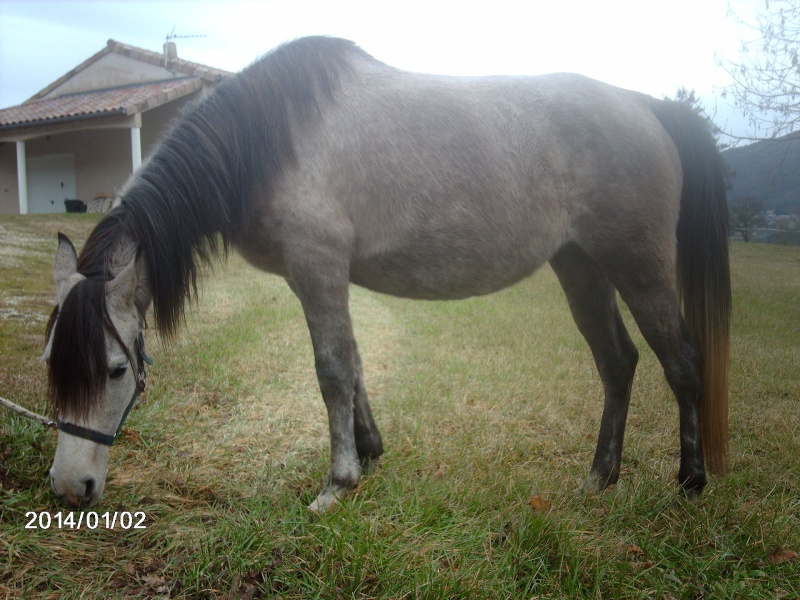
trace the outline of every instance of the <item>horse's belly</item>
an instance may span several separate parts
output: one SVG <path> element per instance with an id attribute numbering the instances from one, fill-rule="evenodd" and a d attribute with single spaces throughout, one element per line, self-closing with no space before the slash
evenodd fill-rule
<path id="1" fill-rule="evenodd" d="M 535 271 L 547 259 L 524 252 L 509 252 L 493 256 L 464 252 L 452 252 L 447 254 L 421 253 L 406 250 L 379 254 L 367 258 L 352 260 L 350 268 L 350 278 L 353 283 L 374 291 L 402 297 L 421 299 L 458 299 L 495 292 L 511 285 Z"/>

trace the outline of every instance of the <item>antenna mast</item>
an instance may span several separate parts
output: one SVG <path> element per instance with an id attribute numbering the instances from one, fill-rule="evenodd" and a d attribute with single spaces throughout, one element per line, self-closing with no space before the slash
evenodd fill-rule
<path id="1" fill-rule="evenodd" d="M 173 26 L 172 30 L 166 37 L 166 41 L 168 44 L 171 40 L 176 39 L 204 38 L 208 36 L 205 34 L 197 34 L 179 35 L 175 33 L 176 26 Z"/>
<path id="2" fill-rule="evenodd" d="M 163 49 L 165 65 L 169 65 L 173 61 L 177 60 L 177 46 L 173 40 L 178 39 L 201 38 L 207 37 L 206 34 L 199 34 L 181 35 L 175 34 L 176 25 L 175 27 L 174 25 L 172 31 L 166 36 L 166 40 L 163 46 Z"/>

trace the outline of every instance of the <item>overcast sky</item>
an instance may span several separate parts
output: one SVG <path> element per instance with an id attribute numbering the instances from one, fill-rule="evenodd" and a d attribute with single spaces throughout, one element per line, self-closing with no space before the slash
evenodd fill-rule
<path id="1" fill-rule="evenodd" d="M 410 70 L 451 74 L 535 74 L 559 71 L 579 72 L 610 83 L 656 96 L 673 95 L 680 86 L 696 90 L 711 113 L 728 80 L 715 58 L 736 59 L 742 37 L 755 35 L 729 14 L 729 7 L 751 23 L 754 0 L 519 0 L 468 1 L 406 0 L 398 2 L 339 0 L 319 1 L 287 0 L 162 1 L 0 0 L 0 108 L 19 104 L 101 49 L 109 39 L 160 52 L 167 35 L 202 35 L 206 37 L 176 39 L 179 57 L 232 71 L 239 70 L 279 43 L 304 35 L 324 34 L 350 38 L 381 61 Z M 717 110 L 722 121 L 736 118 L 721 105 Z"/>

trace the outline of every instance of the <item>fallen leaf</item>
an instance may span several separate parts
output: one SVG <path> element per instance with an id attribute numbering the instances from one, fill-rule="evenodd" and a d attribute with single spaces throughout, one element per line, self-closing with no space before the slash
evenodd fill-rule
<path id="1" fill-rule="evenodd" d="M 625 554 L 635 556 L 642 556 L 646 553 L 637 545 L 633 544 L 629 544 L 624 547 Z"/>
<path id="2" fill-rule="evenodd" d="M 528 503 L 533 509 L 535 511 L 546 511 L 550 509 L 552 505 L 551 501 L 544 498 L 540 493 L 529 498 Z"/>
<path id="3" fill-rule="evenodd" d="M 777 547 L 770 556 L 770 561 L 774 564 L 779 564 L 785 562 L 793 562 L 797 561 L 798 557 L 797 552 L 790 550 L 785 550 L 779 547 Z"/>
<path id="4" fill-rule="evenodd" d="M 459 564 L 457 560 L 446 557 L 439 560 L 438 566 L 440 570 L 449 570 L 454 572 L 459 570 Z"/>
<path id="5" fill-rule="evenodd" d="M 152 574 L 146 574 L 142 576 L 142 580 L 147 586 L 154 587 L 158 587 L 164 585 L 165 581 L 164 577 Z"/>

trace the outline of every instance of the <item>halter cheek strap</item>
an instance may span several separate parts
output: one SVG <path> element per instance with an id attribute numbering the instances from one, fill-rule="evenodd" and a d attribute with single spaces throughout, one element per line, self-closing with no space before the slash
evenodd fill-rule
<path id="1" fill-rule="evenodd" d="M 144 391 L 146 382 L 146 376 L 145 363 L 152 366 L 153 362 L 145 351 L 144 335 L 140 332 L 136 341 L 137 367 L 138 371 L 136 375 L 136 386 L 132 396 L 123 414 L 116 432 L 112 435 L 56 419 L 56 428 L 61 431 L 109 447 L 113 445 L 140 393 Z"/>

